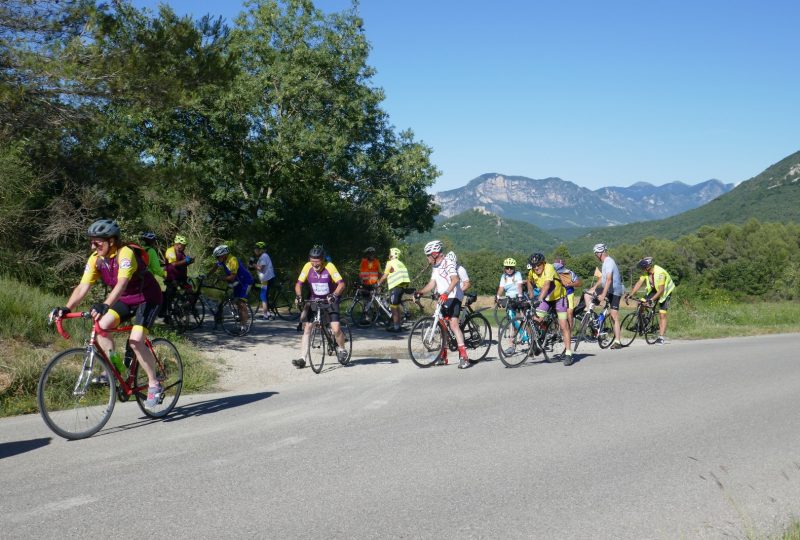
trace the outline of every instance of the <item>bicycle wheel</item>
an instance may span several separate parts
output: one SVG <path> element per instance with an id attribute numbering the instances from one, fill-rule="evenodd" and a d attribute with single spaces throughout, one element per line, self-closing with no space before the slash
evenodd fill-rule
<path id="1" fill-rule="evenodd" d="M 425 317 L 415 323 L 409 335 L 408 342 L 408 348 L 410 357 L 414 364 L 421 368 L 431 367 L 439 357 L 443 350 L 444 344 L 441 325 L 432 317 Z"/>
<path id="2" fill-rule="evenodd" d="M 533 342 L 532 338 L 533 332 L 528 322 L 523 317 L 517 317 L 512 319 L 508 318 L 501 326 L 498 332 L 498 355 L 501 361 L 506 367 L 511 368 L 517 367 L 524 363 L 527 358 L 533 356 L 532 346 Z"/>
<path id="3" fill-rule="evenodd" d="M 247 303 L 239 303 L 236 299 L 228 298 L 223 303 L 221 307 L 221 320 L 224 331 L 230 335 L 239 337 L 244 336 L 249 332 L 252 325 L 253 317 L 252 311 Z M 247 309 L 247 321 L 242 321 L 242 310 Z"/>
<path id="4" fill-rule="evenodd" d="M 247 303 L 253 311 L 253 314 L 256 314 L 261 307 L 261 283 L 253 283 L 253 285 L 247 292 Z"/>
<path id="5" fill-rule="evenodd" d="M 596 315 L 593 311 L 586 311 L 575 318 L 575 322 L 579 322 L 576 333 L 574 334 L 575 344 L 572 350 L 576 352 L 581 342 L 590 338 L 593 326 L 593 321 Z"/>
<path id="6" fill-rule="evenodd" d="M 622 320 L 620 332 L 620 341 L 623 346 L 628 346 L 633 342 L 640 331 L 643 333 L 644 329 L 641 325 L 641 321 L 637 316 L 637 312 L 633 312 L 626 315 Z"/>
<path id="7" fill-rule="evenodd" d="M 183 367 L 182 360 L 175 346 L 165 338 L 156 338 L 151 341 L 152 351 L 156 359 L 155 369 L 156 376 L 163 388 L 159 403 L 151 409 L 144 408 L 147 397 L 148 385 L 148 378 L 140 363 L 137 363 L 134 372 L 135 385 L 137 389 L 135 396 L 138 406 L 145 415 L 151 418 L 163 418 L 171 412 L 178 400 L 182 390 L 183 378 Z"/>
<path id="8" fill-rule="evenodd" d="M 172 302 L 168 309 L 170 325 L 169 325 L 176 333 L 181 333 L 187 330 L 192 321 L 191 314 L 184 302 L 182 297 L 176 296 Z"/>
<path id="9" fill-rule="evenodd" d="M 187 330 L 193 330 L 199 328 L 203 323 L 205 316 L 205 304 L 197 298 L 187 296 L 184 301 L 184 308 L 189 314 Z"/>
<path id="10" fill-rule="evenodd" d="M 484 359 L 487 355 L 492 343 L 492 334 L 491 327 L 487 319 L 481 313 L 471 313 L 460 327 L 464 337 L 464 342 L 468 357 L 471 362 L 476 362 Z"/>
<path id="11" fill-rule="evenodd" d="M 659 318 L 657 312 L 651 312 L 649 315 L 649 320 L 645 322 L 644 327 L 644 336 L 647 343 L 651 345 L 656 343 L 659 335 Z"/>
<path id="12" fill-rule="evenodd" d="M 295 298 L 293 294 L 289 294 L 286 290 L 281 290 L 276 293 L 275 297 L 271 300 L 270 307 L 273 311 L 280 319 L 290 321 L 297 320 L 300 315 L 300 311 L 295 302 Z"/>
<path id="13" fill-rule="evenodd" d="M 315 323 L 313 327 L 309 338 L 306 358 L 311 368 L 316 374 L 320 373 L 324 364 L 326 349 L 326 338 L 322 327 Z"/>
<path id="14" fill-rule="evenodd" d="M 96 433 L 105 425 L 112 414 L 116 399 L 115 382 L 112 371 L 101 357 L 93 350 L 88 353 L 86 348 L 73 348 L 65 351 L 57 355 L 47 364 L 40 377 L 37 389 L 37 400 L 41 416 L 49 428 L 58 435 L 70 440 L 86 438 Z"/>
<path id="15" fill-rule="evenodd" d="M 346 366 L 349 364 L 352 358 L 352 335 L 350 325 L 345 321 L 340 320 L 340 329 L 344 335 L 345 341 L 344 347 L 340 347 L 336 341 L 336 351 L 337 359 L 341 365 Z M 338 350 L 344 350 L 348 353 L 345 361 L 338 357 Z"/>
<path id="16" fill-rule="evenodd" d="M 564 343 L 560 325 L 557 317 L 553 317 L 549 321 L 543 342 L 543 347 L 549 354 L 548 360 L 560 357 L 564 354 L 566 348 Z"/>
<path id="17" fill-rule="evenodd" d="M 607 349 L 613 342 L 614 337 L 613 326 L 613 320 L 610 315 L 606 315 L 600 328 L 599 329 L 597 337 L 598 344 L 601 349 Z"/>
<path id="18" fill-rule="evenodd" d="M 365 328 L 373 325 L 377 314 L 371 307 L 367 307 L 362 300 L 355 300 L 349 312 L 350 318 L 354 326 Z"/>

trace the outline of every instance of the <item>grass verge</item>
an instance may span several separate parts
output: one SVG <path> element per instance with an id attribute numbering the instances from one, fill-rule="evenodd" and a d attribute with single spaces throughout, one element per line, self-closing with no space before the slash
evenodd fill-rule
<path id="1" fill-rule="evenodd" d="M 46 321 L 46 315 L 55 306 L 64 304 L 64 298 L 42 292 L 11 278 L 0 276 L 0 352 L 0 417 L 37 412 L 36 391 L 38 380 L 44 366 L 56 353 L 71 347 L 82 347 L 84 338 L 88 335 L 88 325 L 78 320 L 68 320 L 69 330 L 73 337 L 69 340 L 62 339 Z M 156 328 L 153 335 L 167 338 L 176 345 L 184 365 L 184 377 L 183 392 L 188 393 L 212 390 L 217 381 L 218 373 L 213 362 L 202 355 L 199 350 L 182 337 Z"/>

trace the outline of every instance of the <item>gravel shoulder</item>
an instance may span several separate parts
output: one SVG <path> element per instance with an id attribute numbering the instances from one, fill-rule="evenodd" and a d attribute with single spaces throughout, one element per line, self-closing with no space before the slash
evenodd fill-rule
<path id="1" fill-rule="evenodd" d="M 319 377 L 309 368 L 298 369 L 291 364 L 291 360 L 300 357 L 301 332 L 297 331 L 297 322 L 275 321 L 255 321 L 249 334 L 241 338 L 230 337 L 221 330 L 211 330 L 209 326 L 202 332 L 196 332 L 190 338 L 209 358 L 221 360 L 220 375 L 216 390 L 223 392 L 233 392 L 257 390 L 283 383 L 302 383 Z M 407 348 L 407 332 L 396 334 L 387 332 L 382 328 L 369 329 L 353 329 L 353 359 L 348 367 L 344 368 L 332 357 L 327 358 L 322 372 L 318 375 L 337 378 L 353 376 L 353 371 L 364 377 L 385 377 L 387 368 L 417 369 L 409 359 Z"/>

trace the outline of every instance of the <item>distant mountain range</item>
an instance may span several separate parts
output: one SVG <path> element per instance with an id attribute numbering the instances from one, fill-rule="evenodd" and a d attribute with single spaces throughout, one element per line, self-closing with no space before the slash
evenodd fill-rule
<path id="1" fill-rule="evenodd" d="M 477 177 L 461 188 L 437 193 L 435 198 L 441 209 L 440 215 L 445 219 L 472 209 L 488 212 L 506 218 L 526 221 L 545 229 L 618 225 L 639 221 L 665 218 L 705 204 L 732 189 L 734 184 L 726 184 L 714 179 L 690 186 L 677 181 L 659 187 L 642 181 L 629 187 L 605 187 L 593 191 L 559 178 L 533 179 L 521 176 L 508 176 L 496 173 L 488 173 Z"/>

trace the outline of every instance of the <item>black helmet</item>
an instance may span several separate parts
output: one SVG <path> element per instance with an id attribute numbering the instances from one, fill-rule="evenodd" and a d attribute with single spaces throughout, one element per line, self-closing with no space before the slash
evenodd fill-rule
<path id="1" fill-rule="evenodd" d="M 374 254 L 376 251 L 377 250 L 373 247 L 369 247 L 364 250 L 365 255 L 366 254 L 370 254 L 370 253 Z"/>
<path id="2" fill-rule="evenodd" d="M 94 222 L 88 229 L 88 236 L 93 237 L 103 238 L 120 237 L 120 229 L 118 225 L 114 220 L 106 219 L 101 219 Z"/>
<path id="3" fill-rule="evenodd" d="M 544 262 L 545 258 L 543 254 L 538 252 L 531 255 L 530 256 L 528 262 L 532 268 Z"/>
<path id="4" fill-rule="evenodd" d="M 323 247 L 319 245 L 315 245 L 310 249 L 308 256 L 310 258 L 319 259 L 323 259 L 325 256 L 325 252 Z"/>
<path id="5" fill-rule="evenodd" d="M 140 239 L 148 241 L 155 241 L 157 237 L 155 233 L 151 231 L 147 231 L 140 234 Z"/>
<path id="6" fill-rule="evenodd" d="M 651 257 L 645 257 L 638 262 L 638 267 L 641 269 L 646 269 L 650 268 L 653 264 L 653 258 Z"/>

